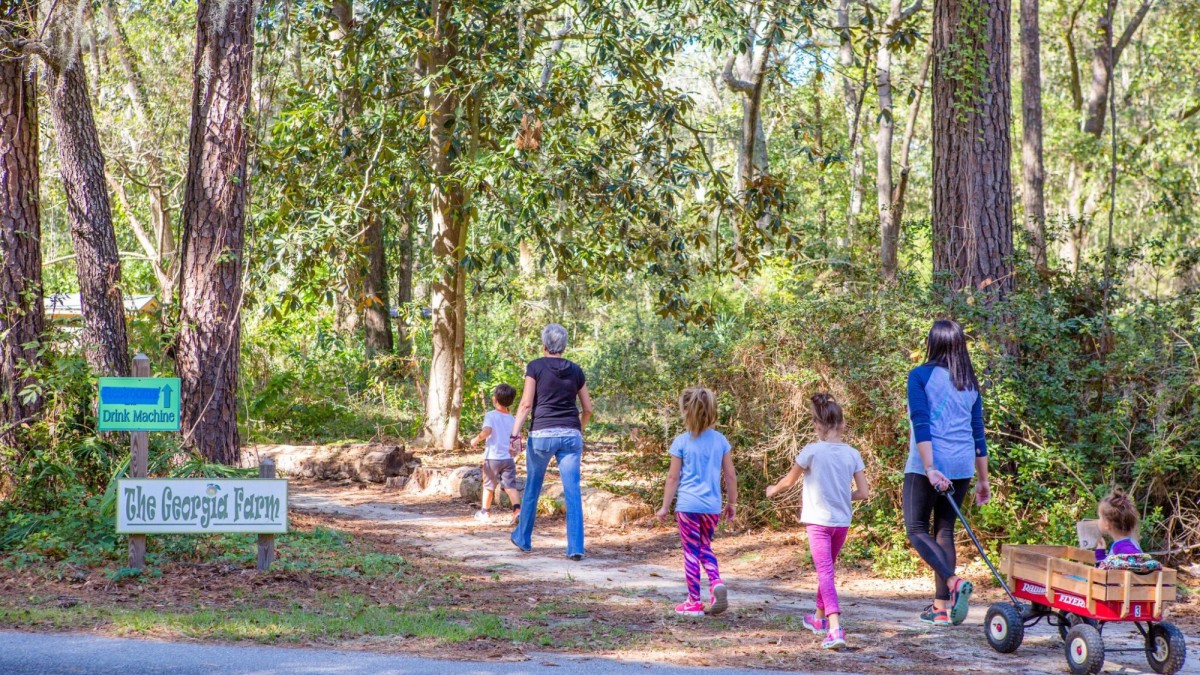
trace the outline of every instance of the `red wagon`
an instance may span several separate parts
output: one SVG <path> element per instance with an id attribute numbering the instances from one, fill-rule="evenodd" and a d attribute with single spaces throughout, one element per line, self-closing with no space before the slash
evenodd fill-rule
<path id="1" fill-rule="evenodd" d="M 1013 602 L 995 603 L 987 612 L 985 631 L 989 644 L 1000 653 L 1012 653 L 1022 644 L 1025 629 L 1045 619 L 1048 625 L 1056 626 L 1064 640 L 1065 655 L 1072 674 L 1096 674 L 1103 668 L 1105 653 L 1102 632 L 1106 624 L 1118 622 L 1133 623 L 1141 633 L 1145 642 L 1144 650 L 1150 667 L 1157 673 L 1177 673 L 1186 660 L 1185 637 L 1174 625 L 1163 621 L 1165 605 L 1175 599 L 1176 571 L 1164 568 L 1144 575 L 1125 570 L 1106 570 L 1097 568 L 1093 551 L 1065 546 L 1029 546 L 1003 545 L 1001 571 L 1009 580 Z"/>

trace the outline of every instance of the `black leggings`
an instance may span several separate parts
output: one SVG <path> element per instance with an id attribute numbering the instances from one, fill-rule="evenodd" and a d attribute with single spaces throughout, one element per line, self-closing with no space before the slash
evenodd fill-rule
<path id="1" fill-rule="evenodd" d="M 954 538 L 956 515 L 947 500 L 935 489 L 926 476 L 921 474 L 906 473 L 903 487 L 903 512 L 908 540 L 920 556 L 935 571 L 935 598 L 939 600 L 950 600 L 950 594 L 946 580 L 955 575 L 956 561 Z M 952 480 L 954 490 L 953 499 L 960 508 L 969 489 L 971 478 Z"/>

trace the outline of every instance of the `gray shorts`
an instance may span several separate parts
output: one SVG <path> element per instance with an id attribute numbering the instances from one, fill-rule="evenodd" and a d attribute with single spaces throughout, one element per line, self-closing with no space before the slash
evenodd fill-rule
<path id="1" fill-rule="evenodd" d="M 513 458 L 503 460 L 485 460 L 482 467 L 484 490 L 494 490 L 498 484 L 505 489 L 516 489 L 516 466 Z"/>

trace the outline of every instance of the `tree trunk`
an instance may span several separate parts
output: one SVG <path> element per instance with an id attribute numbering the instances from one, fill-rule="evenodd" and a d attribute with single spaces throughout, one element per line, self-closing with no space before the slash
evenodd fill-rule
<path id="1" fill-rule="evenodd" d="M 461 264 L 463 258 L 469 219 L 463 186 L 457 175 L 452 140 L 458 121 L 455 116 L 460 101 L 454 86 L 454 74 L 449 65 L 456 54 L 458 34 L 451 18 L 452 0 L 435 0 L 426 70 L 431 76 L 426 102 L 429 137 L 430 168 L 432 181 L 431 214 L 433 264 L 438 270 L 431 289 L 432 329 L 432 353 L 426 414 L 426 434 L 430 444 L 443 449 L 457 449 L 463 396 L 465 311 L 465 271 Z"/>
<path id="2" fill-rule="evenodd" d="M 407 309 L 413 301 L 413 277 L 414 259 L 413 222 L 416 216 L 412 212 L 412 201 L 405 201 L 406 207 L 400 214 L 400 228 L 398 234 L 399 247 L 397 301 L 397 307 Z M 396 352 L 400 357 L 408 357 L 413 353 L 408 323 L 403 310 L 397 319 Z"/>
<path id="3" fill-rule="evenodd" d="M 139 239 L 151 260 L 159 287 L 160 302 L 167 305 L 172 303 L 178 274 L 175 237 L 172 229 L 169 201 L 165 193 L 165 185 L 160 146 L 150 114 L 150 105 L 138 58 L 129 45 L 114 0 L 105 0 L 103 7 L 110 30 L 113 47 L 125 78 L 125 90 L 135 114 L 151 147 L 145 152 L 147 188 L 150 206 L 151 239 L 139 224 L 135 226 Z"/>
<path id="4" fill-rule="evenodd" d="M 893 207 L 892 148 L 894 133 L 894 116 L 891 79 L 891 52 L 888 42 L 888 37 L 898 25 L 900 18 L 901 0 L 892 0 L 889 15 L 880 39 L 876 64 L 876 87 L 879 107 L 878 126 L 876 137 L 877 168 L 876 181 L 877 205 L 880 223 L 881 270 L 884 280 L 895 280 L 897 272 L 897 253 L 899 234 L 899 223 L 895 218 Z"/>
<path id="5" fill-rule="evenodd" d="M 1116 0 L 1107 0 L 1105 13 L 1098 17 L 1091 67 L 1091 78 L 1086 98 L 1083 93 L 1072 32 L 1079 9 L 1072 15 L 1065 35 L 1068 49 L 1068 58 L 1073 100 L 1076 109 L 1080 114 L 1080 129 L 1098 140 L 1103 133 L 1111 88 L 1109 73 L 1115 71 L 1124 50 L 1129 44 L 1153 5 L 1153 0 L 1143 0 L 1111 49 L 1113 28 L 1108 17 L 1116 7 Z M 1070 231 L 1062 252 L 1071 262 L 1073 271 L 1078 271 L 1087 242 L 1090 224 L 1100 200 L 1099 182 L 1088 180 L 1089 164 L 1086 158 L 1075 157 L 1072 162 L 1068 182 Z"/>
<path id="6" fill-rule="evenodd" d="M 934 54 L 933 93 L 933 264 L 935 275 L 943 275 L 952 293 L 983 294 L 984 302 L 992 303 L 1003 298 L 1014 287 L 1011 271 L 1012 237 L 1010 111 L 1010 5 L 1008 0 L 945 0 L 934 4 L 933 34 Z"/>
<path id="7" fill-rule="evenodd" d="M 359 234 L 350 250 L 346 284 L 349 296 L 346 306 L 341 308 L 339 327 L 353 332 L 362 325 L 367 355 L 392 352 L 393 344 L 386 280 L 387 271 L 384 241 L 384 220 L 371 194 L 369 158 L 363 156 L 361 121 L 363 110 L 363 94 L 359 87 L 359 59 L 357 27 L 353 0 L 333 0 L 332 12 L 338 21 L 337 38 L 343 43 L 342 80 L 344 84 L 339 94 L 343 109 L 343 124 L 349 128 L 356 150 L 346 159 L 356 175 L 364 177 L 357 210 L 362 220 L 354 222 Z"/>
<path id="8" fill-rule="evenodd" d="M 893 203 L 894 220 L 898 227 L 902 224 L 908 184 L 911 172 L 909 157 L 921 105 L 927 85 L 929 72 L 933 54 L 932 49 L 932 40 L 923 59 L 917 82 L 916 93 L 909 110 L 905 134 L 901 147 L 900 164 L 900 177 L 895 188 Z"/>
<path id="9" fill-rule="evenodd" d="M 855 59 L 850 31 L 850 8 L 851 0 L 838 0 L 836 11 L 836 28 L 840 34 L 839 63 L 842 71 L 843 103 L 847 122 L 847 140 L 853 145 L 847 149 L 851 156 L 850 167 L 850 187 L 849 206 L 847 216 L 847 246 L 853 244 L 857 220 L 862 210 L 863 193 L 862 180 L 864 165 L 862 149 L 858 139 L 857 127 L 860 114 L 861 96 L 861 85 L 850 75 Z"/>
<path id="10" fill-rule="evenodd" d="M 128 376 L 130 368 L 121 281 L 121 271 L 107 190 L 105 163 L 96 129 L 80 45 L 78 20 L 81 0 L 68 0 L 58 4 L 49 20 L 48 49 L 45 72 L 48 107 L 53 122 L 76 259 L 84 325 L 83 341 L 88 362 L 98 374 L 108 376 Z"/>
<path id="11" fill-rule="evenodd" d="M 251 0 L 200 0 L 198 7 L 192 114 L 189 142 L 189 160 L 183 207 L 182 264 L 180 298 L 180 323 L 177 369 L 181 378 L 181 420 L 185 447 L 196 450 L 211 461 L 236 465 L 240 454 L 236 400 L 240 346 L 244 230 L 247 204 L 247 154 L 252 128 L 247 122 L 251 92 L 255 2 Z"/>
<path id="12" fill-rule="evenodd" d="M 0 38 L 0 304 L 0 386 L 0 443 L 13 446 L 13 429 L 35 418 L 43 403 L 40 396 L 25 404 L 20 392 L 35 380 L 24 375 L 26 369 L 38 366 L 38 347 L 44 327 L 44 316 L 40 240 L 39 199 L 39 152 L 36 72 L 18 47 Z M 36 0 L 0 0 L 0 18 L 18 40 L 26 37 L 31 23 L 36 25 Z"/>
<path id="13" fill-rule="evenodd" d="M 753 15 L 748 17 L 749 27 L 746 32 L 744 52 L 727 60 L 722 76 L 725 85 L 732 91 L 738 94 L 741 101 L 743 114 L 738 146 L 734 188 L 738 194 L 743 194 L 751 185 L 756 178 L 768 174 L 768 156 L 762 120 L 761 104 L 766 81 L 766 65 L 773 49 L 773 40 L 778 25 L 766 16 Z M 765 238 L 771 215 L 765 211 L 755 222 L 761 238 Z M 740 227 L 735 230 L 735 260 L 738 265 L 744 262 Z M 764 33 L 761 47 L 756 48 L 760 33 Z M 734 74 L 735 62 L 738 67 L 738 74 Z"/>
<path id="14" fill-rule="evenodd" d="M 366 351 L 369 356 L 380 353 L 387 354 L 393 351 L 393 337 L 388 300 L 386 255 L 383 226 L 384 220 L 378 213 L 372 212 L 367 215 L 367 221 L 363 227 L 362 245 L 366 259 L 366 265 L 362 276 L 363 320 Z"/>
<path id="15" fill-rule="evenodd" d="M 1023 127 L 1022 150 L 1022 177 L 1023 181 L 1022 198 L 1024 208 L 1025 226 L 1029 239 L 1031 256 L 1039 270 L 1047 267 L 1044 192 L 1045 177 L 1043 159 L 1043 143 L 1039 22 L 1039 0 L 1020 0 L 1020 28 L 1022 71 L 1022 115 Z"/>

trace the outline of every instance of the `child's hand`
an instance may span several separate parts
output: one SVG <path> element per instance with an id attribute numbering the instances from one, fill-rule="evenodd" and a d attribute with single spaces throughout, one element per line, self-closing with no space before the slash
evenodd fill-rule
<path id="1" fill-rule="evenodd" d="M 731 521 L 736 519 L 737 513 L 737 505 L 733 503 L 727 503 L 725 509 L 725 513 L 727 520 Z"/>
<path id="2" fill-rule="evenodd" d="M 657 519 L 660 523 L 666 524 L 669 513 L 668 507 L 664 506 L 657 511 L 655 515 Z"/>
<path id="3" fill-rule="evenodd" d="M 766 488 L 765 494 L 768 499 L 774 498 L 773 497 L 780 492 L 777 485 L 771 485 Z"/>

